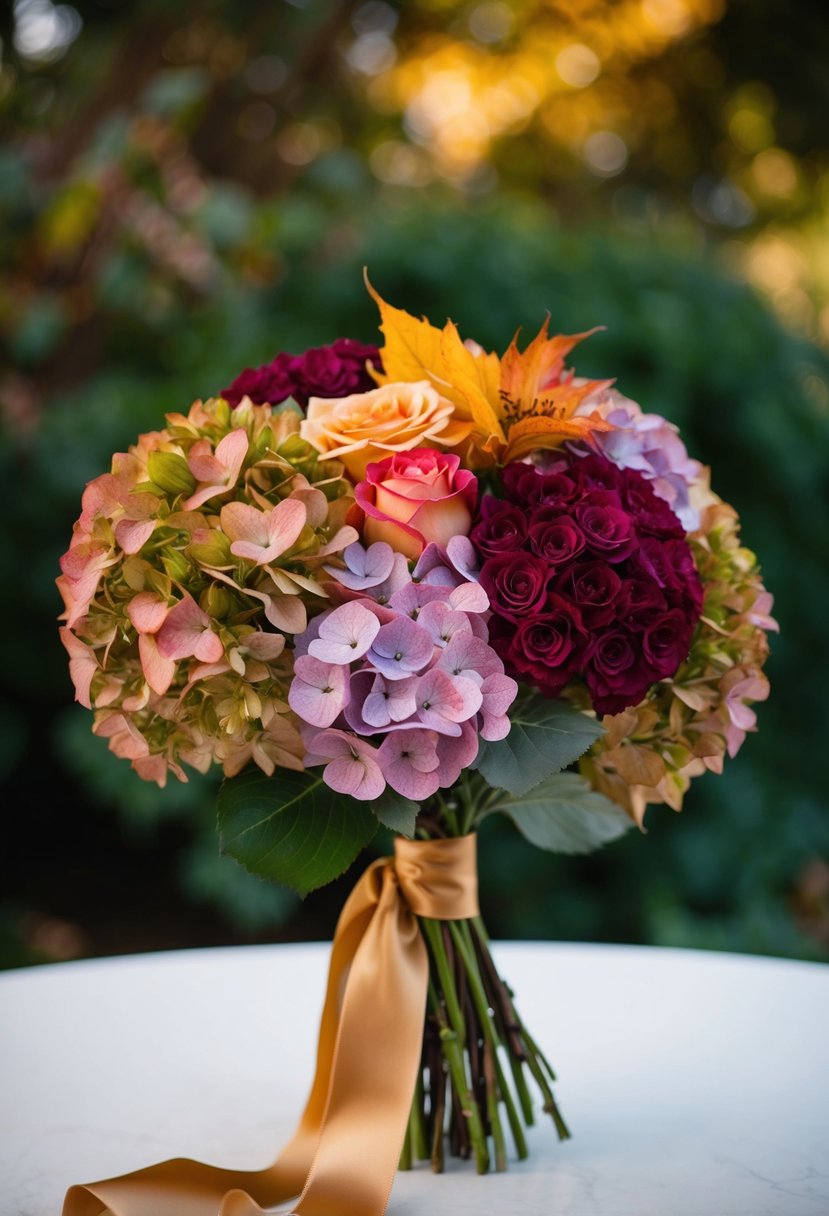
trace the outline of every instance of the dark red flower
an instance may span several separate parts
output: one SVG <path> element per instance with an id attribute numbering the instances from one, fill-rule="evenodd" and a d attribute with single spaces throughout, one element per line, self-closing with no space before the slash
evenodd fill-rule
<path id="1" fill-rule="evenodd" d="M 679 520 L 638 470 L 621 470 L 597 452 L 582 456 L 564 450 L 541 468 L 517 461 L 502 472 L 503 500 L 486 499 L 470 534 L 484 560 L 481 581 L 491 600 L 490 637 L 508 672 L 554 697 L 575 677 L 585 681 L 597 714 L 614 714 L 640 701 L 655 682 L 673 676 L 687 655 L 702 603 L 702 588 L 692 552 Z"/>
<path id="2" fill-rule="evenodd" d="M 296 383 L 294 395 L 300 405 L 306 406 L 310 397 L 335 398 L 368 391 L 376 387 L 376 383 L 368 373 L 365 365 L 370 361 L 377 369 L 381 367 L 378 347 L 371 345 L 365 345 L 348 338 L 340 338 L 329 346 L 309 350 L 303 355 L 297 357 L 295 369 Z"/>
<path id="3" fill-rule="evenodd" d="M 524 676 L 548 695 L 556 695 L 578 670 L 587 644 L 588 637 L 577 609 L 561 597 L 550 595 L 543 616 L 524 620 L 509 636 L 506 651 L 496 645 L 496 649 L 511 666 L 514 671 Z"/>
<path id="4" fill-rule="evenodd" d="M 482 556 L 488 557 L 522 548 L 527 532 L 527 516 L 519 507 L 495 498 L 491 495 L 486 495 L 481 502 L 479 519 L 469 536 Z"/>
<path id="5" fill-rule="evenodd" d="M 665 595 L 653 582 L 643 579 L 633 578 L 624 580 L 616 604 L 616 608 L 618 619 L 625 622 L 628 629 L 639 633 L 658 616 L 668 611 L 668 605 Z"/>
<path id="6" fill-rule="evenodd" d="M 550 574 L 547 564 L 540 558 L 524 552 L 518 552 L 499 555 L 487 559 L 482 567 L 480 581 L 489 598 L 493 611 L 509 620 L 516 621 L 538 613 L 544 604 Z"/>
<path id="7" fill-rule="evenodd" d="M 291 397 L 304 408 L 312 396 L 336 398 L 370 390 L 377 386 L 366 370 L 368 360 L 380 371 L 381 365 L 378 347 L 363 344 L 348 338 L 341 338 L 328 346 L 313 348 L 300 355 L 279 354 L 272 362 L 261 367 L 243 371 L 221 395 L 234 406 L 246 395 L 256 404 L 276 405 Z"/>
<path id="8" fill-rule="evenodd" d="M 603 632 L 592 640 L 588 651 L 585 677 L 595 711 L 601 715 L 618 713 L 628 706 L 638 703 L 654 681 L 642 661 L 642 654 L 635 636 L 619 628 Z"/>
<path id="9" fill-rule="evenodd" d="M 625 508 L 635 518 L 639 534 L 645 533 L 663 538 L 673 537 L 684 538 L 685 534 L 683 526 L 667 502 L 656 494 L 650 482 L 637 471 L 629 469 L 623 471 L 622 498 Z"/>
<path id="10" fill-rule="evenodd" d="M 692 633 L 692 626 L 686 614 L 678 608 L 657 617 L 645 630 L 642 637 L 642 650 L 644 659 L 652 667 L 656 680 L 673 676 L 681 664 L 688 656 Z"/>
<path id="11" fill-rule="evenodd" d="M 222 390 L 221 396 L 234 407 L 246 396 L 256 404 L 266 404 L 277 405 L 293 395 L 295 386 L 294 365 L 297 357 L 286 354 L 280 354 L 270 363 L 255 369 L 249 368 L 240 373 L 228 388 Z"/>
<path id="12" fill-rule="evenodd" d="M 603 560 L 574 563 L 558 577 L 554 586 L 556 592 L 572 602 L 578 607 L 587 627 L 592 630 L 602 627 L 614 620 L 617 614 L 616 605 L 623 582 L 614 569 Z"/>
<path id="13" fill-rule="evenodd" d="M 542 557 L 554 567 L 558 567 L 575 559 L 585 548 L 585 536 L 579 526 L 571 517 L 564 515 L 556 515 L 548 519 L 539 518 L 553 509 L 549 508 L 542 508 L 534 514 L 528 535 L 530 546 L 533 552 Z"/>
<path id="14" fill-rule="evenodd" d="M 634 520 L 621 506 L 620 500 L 614 492 L 591 492 L 575 509 L 575 516 L 584 534 L 588 547 L 597 555 L 612 563 L 623 561 L 638 547 L 638 540 Z"/>
<path id="15" fill-rule="evenodd" d="M 559 461 L 560 469 L 541 471 L 530 465 L 519 462 L 512 463 L 503 470 L 503 483 L 508 499 L 526 506 L 549 505 L 564 510 L 581 495 L 577 482 L 565 472 L 566 466 L 565 461 Z"/>

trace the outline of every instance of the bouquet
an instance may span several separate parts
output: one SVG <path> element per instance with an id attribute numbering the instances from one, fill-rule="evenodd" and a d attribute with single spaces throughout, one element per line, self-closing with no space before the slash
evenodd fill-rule
<path id="1" fill-rule="evenodd" d="M 193 1190 L 218 1198 L 243 1189 L 258 1208 L 302 1192 L 297 1212 L 383 1212 L 395 1167 L 426 1159 L 440 1172 L 447 1152 L 473 1159 L 478 1172 L 506 1168 L 510 1147 L 522 1158 L 538 1100 L 562 1139 L 569 1134 L 553 1093 L 554 1073 L 494 964 L 476 896 L 475 843 L 479 824 L 502 813 L 539 848 L 582 853 L 618 837 L 655 803 L 679 810 L 691 779 L 733 757 L 757 722 L 752 705 L 769 695 L 763 669 L 772 607 L 753 554 L 740 544 L 738 516 L 714 491 L 672 424 L 622 396 L 610 382 L 577 378 L 565 361 L 587 334 L 550 336 L 547 323 L 522 350 L 516 337 L 501 357 L 387 304 L 369 287 L 381 313 L 382 348 L 346 339 L 244 372 L 218 397 L 170 415 L 88 486 L 58 583 L 65 605 L 61 632 L 78 701 L 94 712 L 93 730 L 146 781 L 222 767 L 217 821 L 223 849 L 255 873 L 306 893 L 340 875 L 383 825 L 397 835 L 395 856 L 372 863 L 345 907 L 335 940 L 316 1079 L 297 1135 L 274 1166 L 252 1175 L 175 1161 L 90 1190 L 106 1207 L 112 1185 Z M 87 1211 L 74 1187 L 66 1211 Z"/>

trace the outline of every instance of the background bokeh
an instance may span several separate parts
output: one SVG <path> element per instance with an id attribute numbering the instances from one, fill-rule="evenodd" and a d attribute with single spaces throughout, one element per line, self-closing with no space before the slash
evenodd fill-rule
<path id="1" fill-rule="evenodd" d="M 547 309 L 561 331 L 607 326 L 577 352 L 579 373 L 616 376 L 621 390 L 681 424 L 692 453 L 714 466 L 715 487 L 743 513 L 745 542 L 760 552 L 782 629 L 769 665 L 773 698 L 760 709 L 761 728 L 722 777 L 697 780 L 682 815 L 651 809 L 645 836 L 635 832 L 592 859 L 538 855 L 505 825 L 487 825 L 483 843 L 485 911 L 497 935 L 660 943 L 829 959 L 829 821 L 825 779 L 829 557 L 829 167 L 827 139 L 829 12 L 821 0 L 798 0 L 795 21 L 770 0 L 416 0 L 412 3 L 261 0 L 16 1 L 0 18 L 0 394 L 4 418 L 0 440 L 0 774 L 4 782 L 0 868 L 0 965 L 149 949 L 328 935 L 352 876 L 300 903 L 285 891 L 259 883 L 217 852 L 210 780 L 156 791 L 91 736 L 89 714 L 73 704 L 64 654 L 57 641 L 56 560 L 67 544 L 83 484 L 161 415 L 221 389 L 244 366 L 346 335 L 373 341 L 377 318 L 360 280 L 364 264 L 386 299 L 503 349 L 519 324 L 534 333 Z"/>

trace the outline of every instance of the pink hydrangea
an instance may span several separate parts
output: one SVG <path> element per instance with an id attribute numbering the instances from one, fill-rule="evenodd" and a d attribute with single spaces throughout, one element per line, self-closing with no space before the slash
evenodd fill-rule
<path id="1" fill-rule="evenodd" d="M 426 549 L 412 576 L 398 566 L 388 545 L 379 542 L 366 548 L 355 542 L 344 551 L 345 569 L 327 568 L 333 583 L 339 587 L 341 603 L 317 616 L 295 642 L 295 674 L 287 697 L 292 710 L 305 724 L 306 766 L 323 765 L 328 786 L 362 800 L 375 800 L 387 785 L 400 794 L 418 802 L 453 784 L 478 754 L 479 738 L 496 741 L 509 733 L 508 710 L 517 693 L 517 683 L 505 674 L 503 662 L 489 645 L 486 621 L 489 599 L 475 580 L 475 555 L 468 543 L 450 544 L 448 552 L 433 544 Z"/>

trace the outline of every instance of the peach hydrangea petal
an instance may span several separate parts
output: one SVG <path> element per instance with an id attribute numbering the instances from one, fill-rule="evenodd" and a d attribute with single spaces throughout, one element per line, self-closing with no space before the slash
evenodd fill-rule
<path id="1" fill-rule="evenodd" d="M 139 592 L 130 602 L 127 607 L 127 614 L 131 622 L 139 634 L 154 634 L 158 632 L 166 619 L 169 610 L 166 602 L 151 592 Z"/>
<path id="2" fill-rule="evenodd" d="M 224 650 L 220 639 L 210 628 L 210 618 L 189 595 L 171 608 L 157 636 L 159 649 L 165 658 L 176 660 L 195 656 L 203 662 L 216 662 L 222 657 Z"/>
<path id="3" fill-rule="evenodd" d="M 138 644 L 139 656 L 145 679 L 152 691 L 159 695 L 164 695 L 168 690 L 174 678 L 176 667 L 175 661 L 161 653 L 156 637 L 149 633 L 144 633 L 139 635 Z"/>
<path id="4" fill-rule="evenodd" d="M 234 502 L 223 506 L 220 517 L 222 528 L 231 541 L 231 552 L 236 556 L 247 558 L 261 565 L 274 561 L 295 544 L 306 524 L 307 512 L 305 505 L 299 500 L 288 498 L 279 503 L 269 512 L 260 511 L 244 503 Z"/>
<path id="5" fill-rule="evenodd" d="M 69 654 L 69 666 L 70 674 L 75 690 L 75 700 L 88 709 L 92 709 L 90 692 L 92 680 L 99 668 L 94 650 L 73 634 L 69 628 L 61 627 L 59 631 L 60 640 Z"/>

